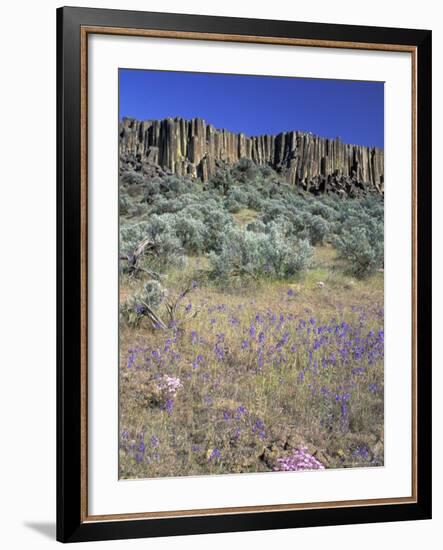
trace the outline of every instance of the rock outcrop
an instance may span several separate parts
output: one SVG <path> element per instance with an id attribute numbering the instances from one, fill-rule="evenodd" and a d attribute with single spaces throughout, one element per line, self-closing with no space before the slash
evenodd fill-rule
<path id="1" fill-rule="evenodd" d="M 188 176 L 206 181 L 223 165 L 233 165 L 244 157 L 259 165 L 268 165 L 278 172 L 289 183 L 309 191 L 347 193 L 351 191 L 384 194 L 384 154 L 382 149 L 342 143 L 339 138 L 331 139 L 320 137 L 307 132 L 289 131 L 273 135 L 247 136 L 243 133 L 234 133 L 224 129 L 218 129 L 199 118 L 188 120 L 177 118 L 141 121 L 125 117 L 120 124 L 120 156 L 122 160 L 131 158 L 142 164 L 160 168 L 170 173 Z"/>

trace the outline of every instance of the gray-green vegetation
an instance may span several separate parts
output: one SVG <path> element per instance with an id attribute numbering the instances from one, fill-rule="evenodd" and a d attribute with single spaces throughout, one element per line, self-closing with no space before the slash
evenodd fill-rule
<path id="1" fill-rule="evenodd" d="M 383 195 L 373 194 L 352 198 L 336 194 L 309 194 L 288 183 L 274 170 L 242 158 L 238 164 L 221 168 L 205 182 L 178 175 L 144 175 L 123 165 L 120 180 L 120 470 L 121 478 L 152 477 L 333 468 L 382 465 L 384 449 L 383 414 L 384 375 L 383 248 Z"/>
<path id="2" fill-rule="evenodd" d="M 301 193 L 286 183 L 270 167 L 259 167 L 244 158 L 234 167 L 221 170 L 205 184 L 184 177 L 170 176 L 145 179 L 137 172 L 124 172 L 121 177 L 120 204 L 121 226 L 121 251 L 129 255 L 143 238 L 149 237 L 155 245 L 156 253 L 152 260 L 157 265 L 177 265 L 184 261 L 187 255 L 208 254 L 216 276 L 227 275 L 232 272 L 254 275 L 272 275 L 282 279 L 309 268 L 310 247 L 330 243 L 348 263 L 349 272 L 359 277 L 365 277 L 383 267 L 383 200 L 379 195 L 356 199 L 347 199 L 332 195 L 315 196 Z M 233 216 L 245 209 L 255 212 L 254 220 L 240 227 Z"/>

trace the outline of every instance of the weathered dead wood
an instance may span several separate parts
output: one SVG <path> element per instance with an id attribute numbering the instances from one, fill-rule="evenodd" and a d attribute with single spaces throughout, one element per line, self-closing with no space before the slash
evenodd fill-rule
<path id="1" fill-rule="evenodd" d="M 188 284 L 184 290 L 177 296 L 173 297 L 168 297 L 165 302 L 165 307 L 168 314 L 169 319 L 171 323 L 176 325 L 177 323 L 182 324 L 192 319 L 197 315 L 199 310 L 195 310 L 191 312 L 184 316 L 180 319 L 177 318 L 177 314 L 178 306 L 185 296 L 191 292 L 196 288 L 196 284 L 194 282 Z"/>
<path id="2" fill-rule="evenodd" d="M 150 320 L 154 328 L 160 328 L 164 330 L 168 328 L 167 326 L 163 321 L 152 309 L 152 308 L 145 303 L 143 303 L 145 310 L 144 312 L 146 315 Z"/>
<path id="3" fill-rule="evenodd" d="M 160 280 L 160 275 L 155 272 L 142 267 L 139 264 L 139 260 L 145 253 L 157 254 L 156 245 L 148 236 L 137 245 L 133 252 L 120 256 L 120 260 L 126 260 L 128 263 L 128 272 L 129 276 L 136 276 L 140 272 L 144 272 L 156 280 Z"/>

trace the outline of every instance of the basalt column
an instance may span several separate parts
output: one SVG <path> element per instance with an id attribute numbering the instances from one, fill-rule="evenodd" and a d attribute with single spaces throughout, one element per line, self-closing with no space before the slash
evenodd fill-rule
<path id="1" fill-rule="evenodd" d="M 243 133 L 234 133 L 224 129 L 218 129 L 199 118 L 188 120 L 180 118 L 142 121 L 126 118 L 120 124 L 120 137 L 119 144 L 121 158 L 135 158 L 137 162 L 155 164 L 172 174 L 187 175 L 207 181 L 222 164 L 234 165 L 242 158 L 250 159 L 258 165 L 268 165 L 281 174 L 289 183 L 307 190 L 326 190 L 331 183 L 343 187 L 344 192 L 353 186 L 363 190 L 382 194 L 384 190 L 384 154 L 382 149 L 344 143 L 339 139 L 328 139 L 305 132 L 293 131 L 283 132 L 277 135 L 248 136 Z"/>

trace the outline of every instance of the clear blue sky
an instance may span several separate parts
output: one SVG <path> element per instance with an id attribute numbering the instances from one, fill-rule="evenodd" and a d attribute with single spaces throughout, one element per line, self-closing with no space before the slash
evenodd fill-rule
<path id="1" fill-rule="evenodd" d="M 219 74 L 119 69 L 120 98 L 119 117 L 131 117 L 145 120 L 179 116 L 188 119 L 199 117 L 219 128 L 225 128 L 234 132 L 243 132 L 248 135 L 273 134 L 288 130 L 309 131 L 317 135 L 333 138 L 340 137 L 345 143 L 384 147 L 384 86 L 382 82 L 370 82 Z"/>

